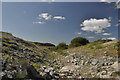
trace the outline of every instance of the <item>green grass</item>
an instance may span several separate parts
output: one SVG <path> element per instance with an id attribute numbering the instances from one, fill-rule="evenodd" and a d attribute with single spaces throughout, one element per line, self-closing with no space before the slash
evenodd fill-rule
<path id="1" fill-rule="evenodd" d="M 113 72 L 112 75 L 114 77 L 115 77 L 119 76 L 120 78 L 120 71 L 115 71 L 117 72 Z"/>
<path id="2" fill-rule="evenodd" d="M 15 76 L 15 78 L 19 79 L 24 78 L 27 76 L 23 73 L 16 73 Z"/>
<path id="3" fill-rule="evenodd" d="M 106 42 L 104 41 L 97 41 L 90 43 L 86 45 L 74 48 L 70 48 L 64 51 L 68 53 L 68 54 L 75 53 L 83 55 L 93 55 L 97 57 L 102 57 L 103 56 L 105 51 L 106 51 L 109 56 L 117 56 L 118 54 L 118 48 L 117 43 L 113 43 L 109 45 L 104 45 L 102 44 Z"/>

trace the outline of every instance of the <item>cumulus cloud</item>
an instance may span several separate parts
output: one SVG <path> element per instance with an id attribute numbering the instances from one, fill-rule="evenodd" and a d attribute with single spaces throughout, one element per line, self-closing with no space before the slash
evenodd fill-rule
<path id="1" fill-rule="evenodd" d="M 52 18 L 59 20 L 64 20 L 66 18 L 62 16 L 55 16 Z"/>
<path id="2" fill-rule="evenodd" d="M 118 40 L 114 37 L 111 37 L 109 38 L 106 39 L 116 40 Z"/>
<path id="3" fill-rule="evenodd" d="M 117 8 L 120 8 L 120 0 L 119 0 L 116 2 Z"/>
<path id="4" fill-rule="evenodd" d="M 33 22 L 33 24 L 44 24 L 46 22 L 37 21 L 39 22 Z"/>
<path id="5" fill-rule="evenodd" d="M 47 22 L 47 21 L 60 20 L 65 20 L 65 17 L 61 16 L 55 16 L 48 13 L 40 13 L 37 18 L 39 20 L 37 22 L 33 22 L 33 24 L 43 24 Z"/>
<path id="6" fill-rule="evenodd" d="M 118 39 L 114 37 L 110 37 L 108 38 L 103 38 L 103 41 L 105 39 L 116 40 Z"/>
<path id="7" fill-rule="evenodd" d="M 108 17 L 108 20 L 111 21 L 112 19 L 112 17 Z"/>
<path id="8" fill-rule="evenodd" d="M 120 20 L 118 20 L 118 22 L 115 26 L 119 27 L 120 25 Z"/>
<path id="9" fill-rule="evenodd" d="M 116 24 L 115 26 L 119 27 L 120 25 L 120 23 Z"/>
<path id="10" fill-rule="evenodd" d="M 79 32 L 76 34 L 80 35 L 83 33 Z"/>
<path id="11" fill-rule="evenodd" d="M 105 33 L 101 34 L 106 36 L 109 35 L 113 35 L 110 33 Z"/>
<path id="12" fill-rule="evenodd" d="M 84 26 L 81 28 L 81 30 L 91 32 L 99 33 L 104 32 L 104 29 L 110 27 L 111 25 L 110 20 L 106 18 L 102 19 L 98 19 L 92 18 L 88 20 L 84 20 L 81 25 L 80 23 L 80 26 Z"/>
<path id="13" fill-rule="evenodd" d="M 100 0 L 100 2 L 108 2 L 110 0 Z"/>
<path id="14" fill-rule="evenodd" d="M 100 2 L 108 2 L 106 3 L 116 2 L 118 0 L 100 0 Z"/>
<path id="15" fill-rule="evenodd" d="M 39 15 L 39 19 L 50 20 L 52 19 L 63 20 L 66 18 L 62 16 L 52 16 L 51 14 L 47 13 L 42 13 L 40 14 Z"/>
<path id="16" fill-rule="evenodd" d="M 48 13 L 42 13 L 40 14 L 39 15 L 39 19 L 43 19 L 48 20 L 52 19 L 52 15 L 51 15 Z"/>
<path id="17" fill-rule="evenodd" d="M 100 0 L 100 2 L 106 2 L 109 3 L 117 1 L 115 0 Z"/>
<path id="18" fill-rule="evenodd" d="M 40 0 L 43 2 L 54 2 L 56 0 Z"/>

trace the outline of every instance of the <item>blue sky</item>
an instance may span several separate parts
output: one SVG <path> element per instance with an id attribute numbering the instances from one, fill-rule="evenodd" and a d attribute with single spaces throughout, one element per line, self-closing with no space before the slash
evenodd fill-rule
<path id="1" fill-rule="evenodd" d="M 2 30 L 2 3 L 0 1 L 0 30 Z"/>
<path id="2" fill-rule="evenodd" d="M 117 38 L 118 34 L 118 26 L 116 26 L 118 23 L 118 9 L 115 8 L 115 3 L 110 3 L 90 2 L 62 2 L 57 3 L 37 2 L 38 3 L 30 2 L 24 2 L 14 3 L 16 2 L 11 3 L 7 2 L 8 3 L 3 2 L 2 5 L 2 25 L 3 31 L 9 32 L 18 37 L 22 38 L 26 40 L 32 41 L 43 42 L 48 42 L 52 43 L 57 44 L 61 42 L 66 42 L 68 45 L 70 42 L 70 40 L 76 37 L 85 37 L 91 41 L 104 38 L 110 38 L 114 39 Z"/>
<path id="3" fill-rule="evenodd" d="M 55 2 L 115 2 L 119 0 L 2 0 L 2 2 L 52 2 L 50 1 Z"/>

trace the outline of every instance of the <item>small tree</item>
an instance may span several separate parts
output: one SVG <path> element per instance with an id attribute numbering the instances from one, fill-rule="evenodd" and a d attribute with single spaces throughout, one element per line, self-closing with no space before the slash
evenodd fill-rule
<path id="1" fill-rule="evenodd" d="M 61 50 L 66 49 L 68 48 L 68 45 L 66 43 L 62 42 L 63 43 L 59 43 L 57 46 L 57 49 L 63 49 Z"/>
<path id="2" fill-rule="evenodd" d="M 85 45 L 90 42 L 85 38 L 81 37 L 77 37 L 71 40 L 70 48 L 71 47 L 76 47 L 80 46 Z"/>

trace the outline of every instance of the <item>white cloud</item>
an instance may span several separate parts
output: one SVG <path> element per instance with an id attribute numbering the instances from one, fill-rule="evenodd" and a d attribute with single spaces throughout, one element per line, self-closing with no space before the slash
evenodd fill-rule
<path id="1" fill-rule="evenodd" d="M 39 21 L 35 22 L 32 23 L 35 24 L 43 24 L 47 22 L 47 21 L 60 20 L 64 20 L 66 18 L 62 16 L 55 16 L 48 13 L 40 13 L 37 18 Z"/>
<path id="2" fill-rule="evenodd" d="M 40 0 L 40 2 L 54 2 L 56 0 Z"/>
<path id="3" fill-rule="evenodd" d="M 100 2 L 108 2 L 110 0 L 100 0 Z"/>
<path id="4" fill-rule="evenodd" d="M 91 36 L 89 37 L 86 38 L 95 38 Z"/>
<path id="5" fill-rule="evenodd" d="M 39 15 L 39 19 L 43 19 L 48 20 L 52 19 L 52 15 L 49 15 L 49 13 L 42 13 L 40 14 Z"/>
<path id="6" fill-rule="evenodd" d="M 76 34 L 80 35 L 83 33 L 79 32 Z"/>
<path id="7" fill-rule="evenodd" d="M 120 27 L 120 23 L 119 23 L 114 26 Z"/>
<path id="8" fill-rule="evenodd" d="M 62 16 L 55 16 L 52 18 L 59 20 L 64 20 L 66 18 Z"/>
<path id="9" fill-rule="evenodd" d="M 113 35 L 110 33 L 105 33 L 101 34 L 106 36 L 109 35 Z"/>
<path id="10" fill-rule="evenodd" d="M 104 32 L 104 29 L 110 27 L 111 25 L 110 20 L 106 18 L 102 19 L 94 19 L 92 18 L 88 20 L 84 20 L 80 26 L 84 26 L 81 28 L 81 30 L 86 31 L 98 33 Z"/>
<path id="11" fill-rule="evenodd" d="M 39 18 L 38 19 L 51 20 L 51 19 L 64 20 L 66 18 L 62 16 L 53 16 L 48 13 L 41 13 L 40 15 L 39 13 Z"/>
<path id="12" fill-rule="evenodd" d="M 106 3 L 116 2 L 116 0 L 100 0 L 100 2 L 108 2 Z"/>
<path id="13" fill-rule="evenodd" d="M 120 8 L 120 0 L 119 0 L 116 2 L 117 8 Z"/>
<path id="14" fill-rule="evenodd" d="M 118 26 L 116 27 L 120 26 L 120 20 L 118 20 L 118 23 L 114 26 Z"/>
<path id="15" fill-rule="evenodd" d="M 33 24 L 44 24 L 46 22 L 37 21 L 39 22 L 33 22 Z"/>
<path id="16" fill-rule="evenodd" d="M 101 38 L 104 40 L 108 39 L 112 40 L 116 40 L 118 39 L 114 37 L 111 37 L 107 38 Z"/>
<path id="17" fill-rule="evenodd" d="M 112 19 L 112 17 L 108 17 L 108 20 L 111 21 Z"/>
<path id="18" fill-rule="evenodd" d="M 118 20 L 118 22 L 115 26 L 119 27 L 120 25 L 120 20 Z"/>
<path id="19" fill-rule="evenodd" d="M 116 40 L 118 40 L 114 37 L 111 37 L 109 38 L 106 39 Z"/>

